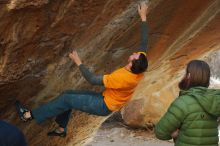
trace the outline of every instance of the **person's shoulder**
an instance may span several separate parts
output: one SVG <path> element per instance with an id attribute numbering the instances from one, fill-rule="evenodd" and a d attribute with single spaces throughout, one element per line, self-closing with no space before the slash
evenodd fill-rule
<path id="1" fill-rule="evenodd" d="M 121 74 L 124 74 L 130 72 L 124 68 L 126 67 L 122 67 L 120 68 L 119 68 L 113 71 L 112 74 L 119 74 L 117 75 Z"/>
<path id="2" fill-rule="evenodd" d="M 1 134 L 3 131 L 4 134 L 8 133 L 6 134 L 10 134 L 17 133 L 19 136 L 21 133 L 21 131 L 15 126 L 7 122 L 0 120 L 0 128 Z"/>
<path id="3" fill-rule="evenodd" d="M 180 96 L 179 96 L 172 102 L 171 107 L 177 107 L 183 109 L 187 109 L 187 107 L 188 101 L 187 103 L 188 99 L 188 96 L 184 95 Z"/>

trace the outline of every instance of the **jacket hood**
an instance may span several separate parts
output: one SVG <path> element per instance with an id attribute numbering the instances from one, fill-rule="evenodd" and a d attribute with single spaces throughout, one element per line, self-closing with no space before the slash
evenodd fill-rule
<path id="1" fill-rule="evenodd" d="M 180 92 L 180 96 L 182 95 L 186 95 L 191 96 L 197 100 L 199 104 L 203 107 L 206 112 L 214 116 L 219 117 L 220 117 L 220 89 L 210 89 L 203 87 L 194 87 L 192 88 L 188 89 L 190 90 L 182 91 Z"/>

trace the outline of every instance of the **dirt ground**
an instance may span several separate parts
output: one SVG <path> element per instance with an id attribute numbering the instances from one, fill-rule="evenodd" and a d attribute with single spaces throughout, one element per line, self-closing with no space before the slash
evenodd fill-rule
<path id="1" fill-rule="evenodd" d="M 91 141 L 84 145 L 87 146 L 172 146 L 174 145 L 172 141 L 161 141 L 155 138 L 155 137 L 152 130 L 140 129 L 133 129 L 128 127 L 121 122 L 116 120 L 108 120 L 104 123 L 103 123 L 99 130 L 97 132 L 95 136 Z"/>

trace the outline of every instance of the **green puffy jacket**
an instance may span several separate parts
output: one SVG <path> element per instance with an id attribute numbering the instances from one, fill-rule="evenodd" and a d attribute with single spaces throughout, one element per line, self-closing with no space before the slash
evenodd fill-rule
<path id="1" fill-rule="evenodd" d="M 220 117 L 220 90 L 209 89 L 202 87 L 195 87 L 185 91 L 181 91 L 179 96 L 170 106 L 168 110 L 165 114 L 156 125 L 155 129 L 155 133 L 157 138 L 163 140 L 167 140 L 172 139 L 171 133 L 177 129 L 179 129 L 179 134 L 175 141 L 175 146 L 218 146 L 218 125 L 217 118 Z"/>

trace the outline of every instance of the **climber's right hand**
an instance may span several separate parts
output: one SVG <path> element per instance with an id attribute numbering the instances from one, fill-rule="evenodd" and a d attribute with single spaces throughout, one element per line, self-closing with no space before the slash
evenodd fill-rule
<path id="1" fill-rule="evenodd" d="M 144 2 L 140 3 L 138 6 L 138 10 L 139 16 L 140 16 L 142 21 L 146 21 L 147 16 L 149 12 L 148 5 Z"/>
<path id="2" fill-rule="evenodd" d="M 69 56 L 76 64 L 78 66 L 82 64 L 82 62 L 79 56 L 78 57 L 78 53 L 74 50 L 69 54 Z"/>

